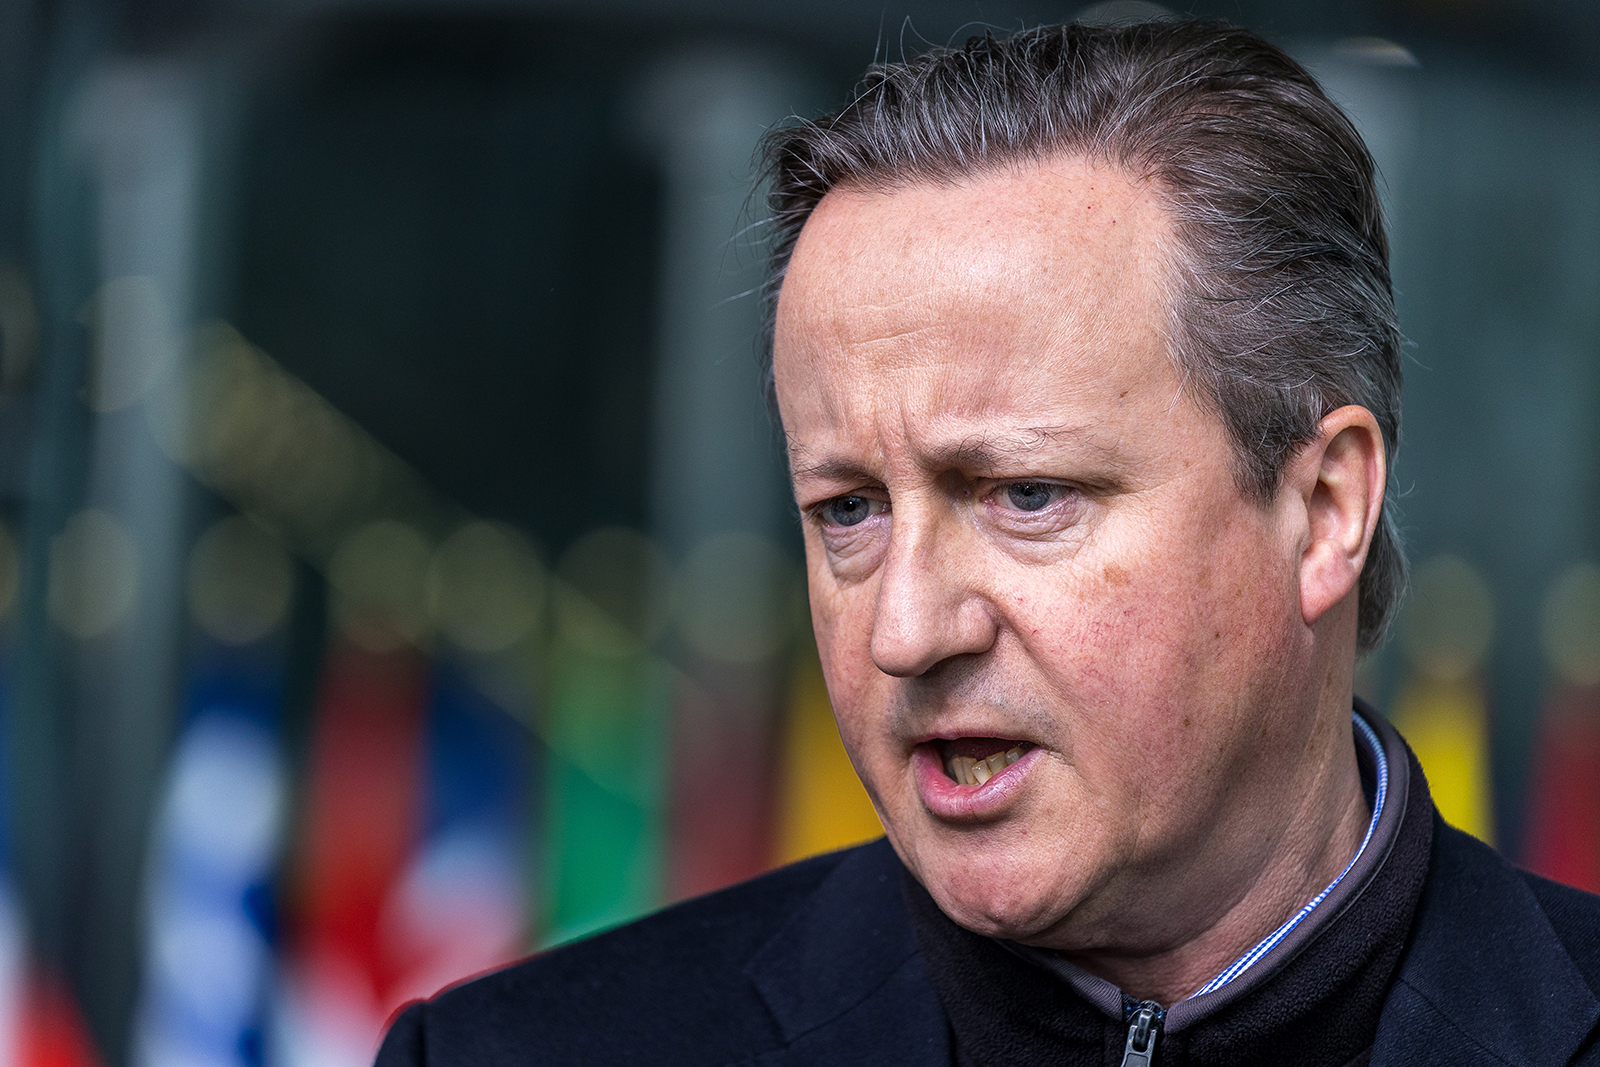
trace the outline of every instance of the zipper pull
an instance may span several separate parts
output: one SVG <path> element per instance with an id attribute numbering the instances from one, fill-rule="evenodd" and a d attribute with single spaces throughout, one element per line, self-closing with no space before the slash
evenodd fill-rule
<path id="1" fill-rule="evenodd" d="M 1124 1054 L 1120 1067 L 1149 1067 L 1154 1062 L 1153 1058 L 1163 1019 L 1164 1013 L 1158 1004 L 1152 1001 L 1144 1001 L 1137 1006 L 1130 1019 Z"/>

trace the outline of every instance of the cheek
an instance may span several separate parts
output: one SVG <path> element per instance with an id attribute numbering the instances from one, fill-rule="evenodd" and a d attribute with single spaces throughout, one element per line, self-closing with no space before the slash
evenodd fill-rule
<path id="1" fill-rule="evenodd" d="M 808 570 L 808 591 L 813 629 L 825 673 L 829 675 L 830 691 L 833 687 L 833 676 L 852 647 L 852 631 L 859 625 L 853 617 L 860 612 L 854 612 L 855 590 L 840 587 L 827 571 L 825 562 L 819 567 L 816 559 L 812 557 Z"/>
<path id="2" fill-rule="evenodd" d="M 1104 747 L 1099 762 L 1113 773 L 1124 773 L 1130 764 L 1170 766 L 1181 775 L 1199 746 L 1227 743 L 1235 728 L 1218 721 L 1250 714 L 1279 675 L 1298 614 L 1292 586 L 1280 561 L 1264 550 L 1259 532 L 1218 530 L 1205 553 L 1145 551 L 1088 558 L 1060 588 L 1030 604 L 1018 600 L 1017 630 L 1037 663 L 1044 664 L 1066 705 L 1077 708 L 1083 721 L 1075 744 Z"/>
<path id="3" fill-rule="evenodd" d="M 1260 522 L 1249 516 L 1208 524 L 1164 538 L 1129 538 L 1087 558 L 1057 602 L 1051 627 L 1034 627 L 1043 635 L 1052 629 L 1061 635 L 1057 650 L 1082 649 L 1088 675 L 1109 681 L 1149 678 L 1156 687 L 1168 688 L 1184 675 L 1214 673 L 1254 662 L 1264 648 L 1272 645 L 1298 614 L 1292 568 L 1286 565 Z"/>
<path id="4" fill-rule="evenodd" d="M 872 662 L 870 652 L 873 598 L 860 586 L 840 586 L 827 571 L 825 562 L 820 569 L 813 557 L 809 572 L 808 584 L 813 628 L 826 685 L 847 743 L 853 743 L 857 718 L 874 681 L 885 678 Z"/>

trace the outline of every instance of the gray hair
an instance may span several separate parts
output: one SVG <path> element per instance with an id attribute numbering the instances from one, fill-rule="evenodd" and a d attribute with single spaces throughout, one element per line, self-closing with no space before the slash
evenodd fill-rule
<path id="1" fill-rule="evenodd" d="M 1368 408 L 1380 427 L 1391 468 L 1399 437 L 1402 341 L 1395 312 L 1375 163 L 1352 124 L 1300 64 L 1250 32 L 1210 21 L 1157 21 L 1117 27 L 1049 26 L 998 38 L 990 34 L 899 62 L 872 65 L 850 103 L 833 115 L 773 130 L 765 142 L 774 257 L 767 291 L 769 327 L 784 272 L 804 223 L 823 196 L 838 184 L 885 188 L 912 181 L 950 181 L 998 167 L 1074 153 L 1155 180 L 1171 213 L 1184 260 L 1175 265 L 1172 336 L 1175 359 L 1192 395 L 1222 419 L 1235 445 L 1234 476 L 1241 491 L 1266 504 L 1276 496 L 1288 459 L 1316 437 L 1322 417 L 1348 403 Z M 1382 640 L 1405 588 L 1407 565 L 1389 493 L 1360 579 L 1358 649 L 1367 653 Z"/>

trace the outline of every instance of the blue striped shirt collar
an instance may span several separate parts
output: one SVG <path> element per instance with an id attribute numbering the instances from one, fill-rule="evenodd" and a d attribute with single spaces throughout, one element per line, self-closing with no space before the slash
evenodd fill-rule
<path id="1" fill-rule="evenodd" d="M 1368 750 L 1375 772 L 1375 785 L 1371 817 L 1360 847 L 1346 866 L 1327 886 L 1284 923 L 1241 956 L 1194 993 L 1188 999 L 1210 993 L 1232 982 L 1253 967 L 1309 916 L 1343 880 L 1356 865 L 1372 840 L 1379 823 L 1388 790 L 1389 768 L 1383 745 L 1373 728 L 1358 714 L 1352 713 L 1356 739 Z"/>
<path id="2" fill-rule="evenodd" d="M 1168 1032 L 1183 1028 L 1194 1019 L 1215 1009 L 1218 998 L 1229 999 L 1234 991 L 1220 992 L 1272 956 L 1273 950 L 1292 937 L 1358 866 L 1379 832 L 1380 820 L 1391 789 L 1391 771 L 1382 738 L 1358 711 L 1352 713 L 1354 733 L 1358 748 L 1365 751 L 1372 778 L 1372 814 L 1360 847 L 1336 878 L 1285 922 L 1190 996 L 1172 1006 L 1167 1021 Z M 1113 1018 L 1123 1019 L 1126 997 L 1115 985 L 1088 973 L 1055 953 L 1000 939 L 1001 946 L 1051 972 L 1072 986 L 1079 994 Z M 1202 1002 L 1196 1002 L 1203 994 L 1219 994 Z"/>

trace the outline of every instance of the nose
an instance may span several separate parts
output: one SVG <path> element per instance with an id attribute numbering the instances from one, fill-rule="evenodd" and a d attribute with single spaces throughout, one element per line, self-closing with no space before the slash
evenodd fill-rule
<path id="1" fill-rule="evenodd" d="M 896 515 L 880 577 L 870 649 L 875 666 L 894 677 L 916 677 L 927 673 L 943 662 L 957 656 L 982 653 L 993 646 L 997 632 L 991 605 L 981 593 L 981 573 L 975 553 L 961 550 L 959 530 L 940 529 L 938 522 L 919 522 L 902 513 Z"/>

